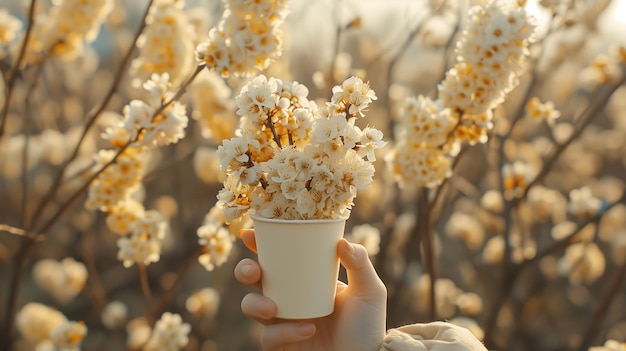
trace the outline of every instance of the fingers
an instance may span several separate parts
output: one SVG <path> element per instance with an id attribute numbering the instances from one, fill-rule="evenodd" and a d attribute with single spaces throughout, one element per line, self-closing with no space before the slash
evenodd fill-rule
<path id="1" fill-rule="evenodd" d="M 245 285 L 255 286 L 260 289 L 261 287 L 261 269 L 258 263 L 254 260 L 247 258 L 243 258 L 236 266 L 234 272 L 237 281 Z"/>
<path id="2" fill-rule="evenodd" d="M 278 322 L 274 317 L 276 313 L 276 306 L 273 301 L 259 294 L 251 293 L 245 296 L 242 300 L 241 305 L 242 312 L 247 316 L 265 325 L 261 334 L 260 342 L 264 350 L 271 350 L 282 349 L 283 346 L 303 341 L 314 335 L 315 331 L 315 327 L 313 323 L 309 322 Z"/>
<path id="3" fill-rule="evenodd" d="M 242 240 L 245 246 L 252 251 L 252 252 L 257 253 L 256 241 L 255 237 L 255 233 L 253 229 L 243 229 L 239 231 L 239 236 Z"/>
<path id="4" fill-rule="evenodd" d="M 310 322 L 286 322 L 284 323 L 279 323 L 267 326 L 263 330 L 261 334 L 261 345 L 264 350 L 278 350 L 287 345 L 297 343 L 308 339 L 314 335 L 316 329 L 314 324 Z"/>
<path id="5" fill-rule="evenodd" d="M 242 312 L 247 316 L 261 323 L 266 324 L 270 322 L 274 317 L 276 313 L 276 307 L 275 303 L 271 300 L 261 295 L 254 293 L 249 293 L 242 299 L 241 306 Z"/>
<path id="6" fill-rule="evenodd" d="M 378 276 L 368 256 L 366 249 L 361 245 L 349 243 L 347 240 L 343 239 L 338 243 L 338 255 L 341 263 L 346 269 L 348 280 L 349 288 L 351 292 L 361 295 L 373 296 L 386 298 L 386 288 L 381 280 Z"/>

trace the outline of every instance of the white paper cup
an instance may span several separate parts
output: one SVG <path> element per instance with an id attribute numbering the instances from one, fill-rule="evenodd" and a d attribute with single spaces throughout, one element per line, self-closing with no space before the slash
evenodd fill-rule
<path id="1" fill-rule="evenodd" d="M 278 307 L 276 317 L 288 319 L 305 319 L 325 316 L 333 313 L 339 267 L 337 252 L 337 245 L 344 233 L 346 219 L 318 220 L 284 220 L 253 217 L 259 262 L 262 270 L 262 279 L 263 295 L 274 301 Z"/>

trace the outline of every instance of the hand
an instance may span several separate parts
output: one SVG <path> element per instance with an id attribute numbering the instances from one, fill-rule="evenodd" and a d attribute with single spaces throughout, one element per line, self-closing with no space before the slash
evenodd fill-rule
<path id="1" fill-rule="evenodd" d="M 265 351 L 318 350 L 339 351 L 343 350 L 378 351 L 386 332 L 386 304 L 387 292 L 385 286 L 378 276 L 369 259 L 365 248 L 342 239 L 338 244 L 337 251 L 341 264 L 346 268 L 349 284 L 338 281 L 334 312 L 330 316 L 308 320 L 283 320 L 275 318 L 276 307 L 273 301 L 259 294 L 249 293 L 243 299 L 241 304 L 243 313 L 249 317 L 265 325 L 260 336 L 261 345 Z M 235 275 L 239 283 L 261 287 L 261 269 L 256 261 L 249 259 L 242 259 L 235 268 Z M 242 240 L 249 249 L 256 253 L 256 245 L 254 230 L 243 230 L 240 234 Z"/>

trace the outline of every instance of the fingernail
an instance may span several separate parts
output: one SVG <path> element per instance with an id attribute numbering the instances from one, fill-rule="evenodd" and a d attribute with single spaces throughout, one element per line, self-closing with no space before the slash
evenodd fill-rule
<path id="1" fill-rule="evenodd" d="M 243 267 L 242 272 L 243 276 L 246 278 L 250 279 L 252 276 L 253 271 L 253 267 L 249 265 L 247 265 Z"/>
<path id="2" fill-rule="evenodd" d="M 300 334 L 306 336 L 312 335 L 314 333 L 315 329 L 314 325 L 310 323 L 302 323 L 297 326 L 297 329 Z"/>
<path id="3" fill-rule="evenodd" d="M 263 300 L 256 302 L 256 306 L 258 311 L 261 315 L 262 316 L 266 318 L 270 318 L 271 306 L 271 304 L 267 301 Z"/>

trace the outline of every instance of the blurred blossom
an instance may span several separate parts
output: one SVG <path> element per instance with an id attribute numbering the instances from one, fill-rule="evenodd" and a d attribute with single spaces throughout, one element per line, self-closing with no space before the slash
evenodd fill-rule
<path id="1" fill-rule="evenodd" d="M 522 196 L 526 188 L 535 175 L 535 171 L 526 163 L 521 161 L 517 161 L 511 164 L 505 164 L 502 168 L 502 179 L 504 190 L 504 197 L 509 200 L 513 198 Z"/>
<path id="2" fill-rule="evenodd" d="M 36 342 L 37 343 L 49 339 L 52 332 L 60 326 L 67 322 L 66 317 L 60 312 L 48 306 L 38 303 L 28 303 L 19 310 L 16 317 L 16 326 L 21 336 L 30 341 Z"/>
<path id="3" fill-rule="evenodd" d="M 36 303 L 28 303 L 18 311 L 16 318 L 16 326 L 22 337 L 31 342 L 37 345 L 37 350 L 79 351 L 80 347 L 80 343 L 87 333 L 87 328 L 83 322 L 68 321 L 62 313 L 52 308 L 42 304 Z"/>
<path id="4" fill-rule="evenodd" d="M 554 240 L 563 240 L 574 232 L 577 228 L 576 223 L 569 221 L 564 221 L 554 225 L 551 229 L 551 235 Z"/>
<path id="5" fill-rule="evenodd" d="M 555 120 L 560 117 L 560 112 L 556 110 L 554 104 L 550 101 L 542 103 L 540 99 L 536 97 L 534 97 L 527 103 L 525 109 L 526 113 L 526 117 L 534 120 L 545 121 L 549 126 L 553 126 L 555 124 Z"/>
<path id="6" fill-rule="evenodd" d="M 22 26 L 21 21 L 15 17 L 5 9 L 0 9 L 0 59 L 3 59 L 6 55 L 6 47 L 13 43 L 17 36 Z M 2 100 L 0 100 L 0 106 L 2 106 Z M 0 93 L 2 93 L 2 89 L 0 89 Z"/>
<path id="7" fill-rule="evenodd" d="M 576 243 L 571 245 L 567 248 L 564 256 L 559 261 L 559 270 L 561 275 L 568 276 L 570 283 L 575 284 L 591 284 L 604 274 L 606 262 L 604 254 L 595 243 Z"/>
<path id="8" fill-rule="evenodd" d="M 493 212 L 498 213 L 502 211 L 504 207 L 504 203 L 501 195 L 499 191 L 495 190 L 487 190 L 482 196 L 480 201 L 482 206 L 486 209 Z"/>
<path id="9" fill-rule="evenodd" d="M 614 340 L 608 340 L 602 345 L 604 346 L 594 346 L 589 348 L 588 351 L 622 351 L 626 350 L 626 342 L 622 342 Z"/>
<path id="10" fill-rule="evenodd" d="M 72 60 L 81 55 L 84 49 L 84 43 L 92 43 L 98 35 L 102 23 L 111 11 L 114 4 L 114 0 L 60 0 L 52 2 L 52 7 L 46 12 L 42 12 L 35 16 L 34 21 L 33 33 L 26 52 L 26 60 L 31 63 L 38 61 L 45 55 L 58 55 L 68 60 Z"/>
<path id="11" fill-rule="evenodd" d="M 216 149 L 212 147 L 201 147 L 197 148 L 194 154 L 193 165 L 196 176 L 206 184 L 210 184 L 220 182 L 224 180 L 224 175 L 219 166 L 220 161 Z"/>
<path id="12" fill-rule="evenodd" d="M 614 206 L 602 216 L 602 218 L 599 224 L 599 238 L 604 241 L 611 241 L 615 237 L 617 232 L 626 227 L 626 206 L 620 203 Z"/>
<path id="13" fill-rule="evenodd" d="M 528 204 L 532 210 L 533 215 L 536 220 L 541 222 L 546 220 L 551 219 L 553 223 L 559 223 L 566 219 L 567 205 L 567 199 L 562 193 L 556 190 L 544 187 L 540 185 L 535 185 L 529 190 L 527 198 Z"/>
<path id="14" fill-rule="evenodd" d="M 578 217 L 584 218 L 585 217 L 591 217 L 596 215 L 600 209 L 602 202 L 592 194 L 591 190 L 588 186 L 584 186 L 578 189 L 571 190 L 569 194 L 569 202 L 568 211 L 572 214 Z"/>
<path id="15" fill-rule="evenodd" d="M 377 255 L 379 251 L 380 239 L 380 230 L 377 228 L 369 224 L 362 224 L 353 227 L 351 232 L 344 237 L 350 242 L 363 245 L 366 249 L 368 253 L 369 257 L 373 257 Z"/>
<path id="16" fill-rule="evenodd" d="M 213 318 L 217 314 L 220 302 L 220 295 L 218 291 L 213 288 L 205 288 L 197 291 L 187 298 L 185 305 L 188 311 L 198 317 Z"/>
<path id="17" fill-rule="evenodd" d="M 152 330 L 146 318 L 140 317 L 132 320 L 127 323 L 126 328 L 126 333 L 127 337 L 126 342 L 128 349 L 134 350 L 142 348 L 147 342 L 150 338 Z"/>
<path id="18" fill-rule="evenodd" d="M 156 323 L 153 329 L 149 340 L 143 349 L 145 351 L 177 351 L 183 349 L 189 342 L 188 336 L 191 330 L 191 326 L 187 323 L 183 323 L 182 319 L 180 315 L 167 312 L 166 311 Z"/>
<path id="19" fill-rule="evenodd" d="M 150 75 L 168 73 L 173 87 L 178 87 L 189 75 L 193 70 L 195 65 L 194 54 L 194 34 L 187 15 L 183 10 L 184 0 L 159 0 L 154 2 L 146 19 L 146 27 L 142 35 L 137 42 L 139 50 L 139 56 L 132 62 L 131 73 L 136 79 L 137 86 L 152 76 Z"/>
<path id="20" fill-rule="evenodd" d="M 112 330 L 118 329 L 126 325 L 126 322 L 128 314 L 128 309 L 124 303 L 120 301 L 110 301 L 105 307 L 102 312 L 101 316 L 101 320 L 104 326 L 109 329 Z"/>
<path id="21" fill-rule="evenodd" d="M 589 63 L 589 65 L 581 71 L 578 78 L 578 82 L 580 86 L 589 91 L 593 91 L 602 85 L 613 84 L 618 82 L 623 77 L 623 72 L 617 57 L 606 55 L 608 54 L 601 53 Z"/>
<path id="22" fill-rule="evenodd" d="M 466 292 L 458 296 L 456 300 L 456 304 L 462 314 L 467 315 L 478 315 L 482 312 L 483 308 L 483 303 L 482 299 L 479 294 Z"/>
<path id="23" fill-rule="evenodd" d="M 501 262 L 504 254 L 504 238 L 501 236 L 495 236 L 488 240 L 483 250 L 482 255 L 483 259 L 487 262 L 493 264 Z"/>
<path id="24" fill-rule="evenodd" d="M 46 259 L 40 260 L 34 265 L 32 274 L 35 282 L 49 293 L 59 302 L 65 304 L 72 300 L 83 288 L 87 279 L 87 270 L 84 264 L 76 261 L 72 258 L 68 257 L 59 262 L 51 259 Z"/>
<path id="25" fill-rule="evenodd" d="M 193 108 L 192 117 L 199 122 L 201 129 L 202 136 L 207 139 L 211 139 L 216 143 L 220 143 L 225 139 L 235 136 L 238 120 L 235 115 L 235 104 L 231 96 L 232 92 L 221 77 L 217 73 L 205 70 L 195 79 L 190 88 L 190 95 Z"/>
<path id="26" fill-rule="evenodd" d="M 476 218 L 460 212 L 454 212 L 447 221 L 446 226 L 446 234 L 450 237 L 456 238 L 462 240 L 470 249 L 474 250 L 480 248 L 484 241 L 485 235 L 483 226 Z"/>
<path id="27" fill-rule="evenodd" d="M 66 321 L 53 330 L 50 335 L 50 339 L 59 351 L 76 351 L 80 350 L 80 343 L 87 333 L 87 328 L 83 322 Z"/>
<path id="28" fill-rule="evenodd" d="M 613 237 L 610 243 L 611 245 L 611 252 L 613 260 L 616 264 L 621 265 L 626 264 L 626 229 L 622 229 L 616 232 L 615 232 Z"/>
<path id="29" fill-rule="evenodd" d="M 458 298 L 463 292 L 458 288 L 452 280 L 443 278 L 440 278 L 435 282 L 436 286 L 436 294 L 435 299 L 438 316 L 445 319 L 452 317 L 456 311 L 456 302 Z M 412 301 L 413 308 L 420 313 L 425 313 L 429 310 L 430 302 L 430 277 L 427 275 L 423 275 L 413 284 L 412 291 L 413 296 Z"/>

